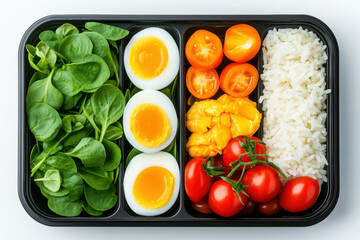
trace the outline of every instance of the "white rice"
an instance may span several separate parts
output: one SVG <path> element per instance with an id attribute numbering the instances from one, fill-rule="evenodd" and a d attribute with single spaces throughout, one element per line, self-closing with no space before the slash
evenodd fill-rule
<path id="1" fill-rule="evenodd" d="M 330 90 L 326 90 L 325 73 L 324 65 L 327 60 L 326 47 L 314 33 L 300 27 L 299 29 L 274 29 L 269 31 L 263 42 L 263 73 L 261 77 L 264 87 L 263 94 L 258 101 L 263 104 L 264 117 L 263 122 L 264 129 L 263 140 L 266 144 L 269 160 L 279 166 L 290 179 L 299 176 L 311 176 L 320 182 L 327 181 L 325 167 L 328 163 L 325 156 L 327 131 L 325 126 L 326 116 L 325 107 L 326 94 L 330 93 Z"/>

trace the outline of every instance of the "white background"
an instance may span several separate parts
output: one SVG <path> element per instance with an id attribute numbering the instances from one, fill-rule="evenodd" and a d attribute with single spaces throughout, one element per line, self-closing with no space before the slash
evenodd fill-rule
<path id="1" fill-rule="evenodd" d="M 67 239 L 138 239 L 142 238 L 151 239 L 198 239 L 202 238 L 213 239 L 286 239 L 360 239 L 360 186 L 359 127 L 360 81 L 359 72 L 360 66 L 359 49 L 360 37 L 359 18 L 360 2 L 355 0 L 350 1 L 322 0 L 306 0 L 290 1 L 272 0 L 268 1 L 240 0 L 203 0 L 199 1 L 193 0 L 160 1 L 152 0 L 129 0 L 125 1 L 117 0 L 22 0 L 2 1 L 0 9 L 0 136 L 0 239 L 4 240 L 11 239 Z M 18 67 L 18 46 L 21 38 L 26 29 L 35 21 L 44 16 L 51 14 L 69 14 L 67 13 L 108 14 L 277 14 L 308 14 L 318 17 L 332 29 L 337 38 L 340 51 L 340 114 L 341 119 L 340 132 L 341 152 L 340 156 L 341 168 L 341 181 L 339 201 L 335 209 L 328 218 L 315 226 L 303 228 L 121 228 L 79 228 L 47 227 L 33 220 L 25 211 L 19 201 L 17 191 L 17 159 L 18 79 L 17 75 Z"/>

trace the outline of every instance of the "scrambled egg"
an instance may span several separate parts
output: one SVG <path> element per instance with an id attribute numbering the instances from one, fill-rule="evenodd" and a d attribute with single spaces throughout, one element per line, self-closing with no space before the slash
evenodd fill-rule
<path id="1" fill-rule="evenodd" d="M 191 157 L 203 157 L 214 156 L 221 153 L 231 139 L 240 136 L 252 136 L 259 128 L 262 116 L 256 107 L 256 103 L 251 101 L 247 97 L 243 98 L 235 98 L 225 94 L 215 100 L 211 99 L 197 102 L 194 103 L 187 113 L 185 121 L 187 129 L 192 133 L 189 138 L 186 147 Z"/>

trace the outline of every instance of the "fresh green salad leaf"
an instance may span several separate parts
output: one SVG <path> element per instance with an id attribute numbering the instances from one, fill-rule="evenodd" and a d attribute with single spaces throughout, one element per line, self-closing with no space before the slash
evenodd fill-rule
<path id="1" fill-rule="evenodd" d="M 96 190 L 89 186 L 85 185 L 85 197 L 89 205 L 96 210 L 101 211 L 105 211 L 110 209 L 115 206 L 116 202 L 117 202 L 118 198 L 116 194 L 116 190 L 115 185 L 111 184 L 111 186 L 106 190 Z"/>
<path id="2" fill-rule="evenodd" d="M 128 35 L 128 31 L 117 27 L 104 24 L 91 22 L 86 24 L 86 30 L 80 30 L 75 26 L 69 23 L 64 23 L 56 29 L 45 30 L 39 34 L 39 41 L 34 45 L 26 44 L 27 57 L 29 64 L 34 71 L 29 83 L 26 99 L 26 106 L 28 125 L 36 140 L 29 157 L 30 163 L 31 175 L 43 196 L 47 198 L 49 209 L 58 215 L 70 217 L 77 216 L 83 211 L 93 216 L 100 216 L 103 212 L 113 207 L 118 200 L 115 184 L 118 178 L 121 155 L 121 150 L 117 142 L 123 135 L 122 125 L 119 121 L 123 113 L 125 105 L 125 98 L 119 87 L 119 60 L 118 52 L 119 40 Z"/>
<path id="3" fill-rule="evenodd" d="M 71 200 L 69 196 L 57 197 L 50 196 L 48 199 L 48 206 L 51 210 L 57 214 L 68 217 L 73 217 L 77 216 L 81 213 L 83 204 L 81 200 L 73 201 Z"/>
<path id="4" fill-rule="evenodd" d="M 96 32 L 102 35 L 107 39 L 113 41 L 117 41 L 125 37 L 129 34 L 129 31 L 120 28 L 105 24 L 97 22 L 87 22 L 85 25 L 86 29 Z"/>
<path id="5" fill-rule="evenodd" d="M 113 176 L 108 172 L 100 168 L 95 168 L 79 167 L 79 171 L 78 171 L 80 175 L 88 185 L 97 190 L 105 190 L 109 188 L 112 183 L 113 179 Z"/>
<path id="6" fill-rule="evenodd" d="M 61 176 L 59 171 L 55 169 L 51 169 L 46 171 L 44 177 L 42 178 L 38 178 L 33 180 L 35 181 L 39 181 L 43 182 L 44 186 L 50 190 L 54 192 L 56 192 L 60 189 L 61 185 Z"/>
<path id="7" fill-rule="evenodd" d="M 105 139 L 102 142 L 105 148 L 106 152 L 106 159 L 103 166 L 101 167 L 106 171 L 112 171 L 116 169 L 119 165 L 121 161 L 121 151 L 117 144 L 114 143 Z"/>
<path id="8" fill-rule="evenodd" d="M 37 140 L 45 142 L 50 141 L 54 139 L 58 133 L 62 125 L 62 121 L 58 112 L 53 108 L 47 104 L 43 103 L 37 103 L 32 106 L 29 111 L 28 120 L 29 127 L 32 132 Z"/>
<path id="9" fill-rule="evenodd" d="M 71 152 L 65 153 L 66 154 L 72 157 L 74 157 L 79 158 L 84 166 L 89 167 L 102 167 L 104 164 L 106 157 L 106 153 L 104 145 L 98 141 L 91 137 L 84 137 L 79 143 Z"/>

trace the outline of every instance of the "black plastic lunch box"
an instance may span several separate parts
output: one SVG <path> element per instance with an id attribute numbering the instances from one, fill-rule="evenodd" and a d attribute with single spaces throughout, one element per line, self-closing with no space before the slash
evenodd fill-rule
<path id="1" fill-rule="evenodd" d="M 19 124 L 18 167 L 18 192 L 22 205 L 31 217 L 43 224 L 54 226 L 307 226 L 315 224 L 321 221 L 329 215 L 335 206 L 339 195 L 339 52 L 337 42 L 333 33 L 323 22 L 316 18 L 306 15 L 180 15 L 176 16 L 170 15 L 55 15 L 42 18 L 36 22 L 25 32 L 19 47 Z M 26 117 L 25 98 L 29 81 L 34 71 L 28 63 L 25 45 L 30 44 L 34 45 L 39 41 L 38 36 L 44 30 L 55 29 L 62 24 L 68 22 L 81 29 L 87 21 L 98 21 L 130 30 L 130 35 L 121 40 L 119 59 L 120 63 L 120 87 L 124 92 L 129 85 L 130 81 L 127 77 L 123 66 L 122 54 L 127 43 L 136 32 L 148 27 L 159 27 L 168 31 L 175 40 L 178 45 L 180 53 L 180 68 L 178 85 L 176 95 L 177 103 L 175 107 L 179 118 L 179 133 L 177 138 L 178 158 L 181 179 L 179 196 L 173 207 L 168 211 L 160 216 L 150 217 L 139 216 L 132 212 L 125 200 L 122 186 L 125 167 L 125 159 L 131 148 L 123 137 L 119 142 L 123 157 L 120 168 L 119 178 L 117 184 L 119 200 L 116 206 L 99 217 L 93 217 L 83 213 L 77 217 L 61 217 L 50 211 L 47 206 L 46 198 L 42 196 L 39 189 L 30 178 L 29 159 L 31 148 L 36 142 L 28 127 Z M 267 217 L 256 212 L 248 216 L 236 216 L 229 218 L 224 218 L 214 215 L 207 215 L 197 212 L 191 208 L 183 186 L 184 168 L 188 158 L 185 148 L 187 133 L 185 125 L 186 102 L 190 94 L 185 87 L 185 73 L 190 65 L 185 58 L 184 49 L 187 40 L 193 32 L 199 29 L 206 29 L 218 35 L 223 42 L 225 31 L 230 27 L 242 23 L 247 23 L 256 28 L 263 40 L 269 30 L 276 28 L 296 28 L 301 27 L 313 31 L 327 47 L 328 60 L 326 66 L 326 83 L 331 92 L 327 97 L 327 148 L 326 157 L 328 161 L 327 170 L 328 181 L 322 184 L 320 195 L 315 205 L 309 210 L 299 213 L 290 213 L 283 211 L 275 215 Z M 250 61 L 262 74 L 262 51 L 260 50 L 257 56 Z M 249 97 L 257 103 L 262 91 L 262 83 L 260 79 L 257 88 Z M 224 57 L 224 61 L 218 68 L 219 72 L 229 61 Z M 261 138 L 262 134 L 262 126 L 256 135 Z M 261 112 L 261 104 L 257 107 Z"/>

